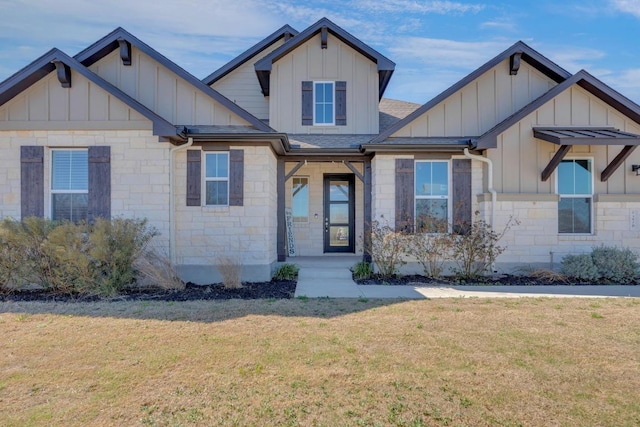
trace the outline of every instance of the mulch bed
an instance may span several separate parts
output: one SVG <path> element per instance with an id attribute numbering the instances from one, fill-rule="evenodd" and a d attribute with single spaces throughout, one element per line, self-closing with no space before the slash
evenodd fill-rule
<path id="1" fill-rule="evenodd" d="M 537 277 L 522 275 L 502 275 L 482 277 L 472 281 L 465 281 L 452 276 L 445 276 L 438 279 L 431 278 L 420 275 L 407 275 L 403 276 L 395 276 L 391 278 L 386 278 L 374 277 L 370 279 L 353 279 L 358 285 L 385 285 L 394 286 L 403 285 L 444 286 L 540 286 L 563 285 L 588 286 L 591 285 L 609 285 L 612 283 L 600 283 L 586 282 L 578 280 L 555 280 L 543 277 Z M 637 285 L 640 283 L 636 282 L 631 285 Z"/>
<path id="2" fill-rule="evenodd" d="M 92 295 L 69 295 L 56 293 L 40 289 L 22 290 L 4 294 L 0 293 L 0 301 L 31 301 L 54 302 L 80 302 L 103 301 L 180 301 L 203 300 L 256 299 L 286 299 L 293 298 L 296 286 L 296 281 L 290 280 L 273 280 L 269 282 L 253 282 L 243 283 L 243 287 L 236 289 L 227 289 L 222 284 L 198 285 L 188 282 L 183 290 L 169 290 L 153 288 L 137 288 L 133 287 L 114 297 L 104 297 Z"/>

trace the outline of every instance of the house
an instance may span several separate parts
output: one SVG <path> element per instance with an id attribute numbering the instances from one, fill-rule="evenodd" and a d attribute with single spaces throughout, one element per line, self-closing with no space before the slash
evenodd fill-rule
<path id="1" fill-rule="evenodd" d="M 626 247 L 640 247 L 640 179 L 636 174 L 640 160 L 640 107 L 583 70 L 573 75 L 519 41 L 424 105 L 386 99 L 384 94 L 396 64 L 325 17 L 301 32 L 285 25 L 201 81 L 120 27 L 72 57 L 54 48 L 0 84 L 0 217 L 22 218 L 33 215 L 73 220 L 120 216 L 147 218 L 161 233 L 155 244 L 167 253 L 183 279 L 202 284 L 220 280 L 215 266 L 229 260 L 242 263 L 244 280 L 267 280 L 277 264 L 292 256 L 320 256 L 345 253 L 368 255 L 361 238 L 370 234 L 372 220 L 383 218 L 398 228 L 430 232 L 419 219 L 426 214 L 451 222 L 472 222 L 475 213 L 499 230 L 512 215 L 521 222 L 503 237 L 508 247 L 498 260 L 497 268 L 507 272 L 519 266 L 550 266 L 568 254 L 584 252 L 601 243 Z"/>

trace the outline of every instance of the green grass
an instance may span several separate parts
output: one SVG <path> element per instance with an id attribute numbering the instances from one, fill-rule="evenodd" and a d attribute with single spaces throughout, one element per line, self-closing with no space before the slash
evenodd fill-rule
<path id="1" fill-rule="evenodd" d="M 229 425 L 502 426 L 639 425 L 640 417 L 637 373 L 640 369 L 640 311 L 633 299 L 562 299 L 562 305 L 550 298 L 508 300 L 448 299 L 399 302 L 375 300 L 308 299 L 287 300 L 163 303 L 0 303 L 0 324 L 3 330 L 0 351 L 0 426 L 66 425 L 161 426 Z"/>

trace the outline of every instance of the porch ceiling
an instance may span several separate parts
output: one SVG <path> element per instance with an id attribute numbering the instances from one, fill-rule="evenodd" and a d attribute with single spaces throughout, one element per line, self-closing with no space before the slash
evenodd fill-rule
<path id="1" fill-rule="evenodd" d="M 625 145 L 621 151 L 607 166 L 601 174 L 601 181 L 607 181 L 608 179 L 640 144 L 640 135 L 624 132 L 611 127 L 533 127 L 534 137 L 543 140 L 559 145 L 559 149 L 542 172 L 541 177 L 542 181 L 546 181 L 557 167 L 573 145 Z"/>

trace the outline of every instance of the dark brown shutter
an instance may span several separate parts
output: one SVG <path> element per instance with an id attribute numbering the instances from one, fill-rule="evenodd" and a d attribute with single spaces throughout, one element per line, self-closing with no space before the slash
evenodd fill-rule
<path id="1" fill-rule="evenodd" d="M 309 126 L 313 125 L 313 81 L 302 81 L 302 107 L 301 111 L 302 119 L 302 126 Z"/>
<path id="2" fill-rule="evenodd" d="M 395 219 L 396 231 L 410 232 L 413 230 L 414 218 L 414 159 L 396 159 L 395 184 L 395 202 L 396 206 L 395 213 Z"/>
<path id="3" fill-rule="evenodd" d="M 23 219 L 30 216 L 44 217 L 44 147 L 38 146 L 22 146 L 20 151 L 21 155 L 21 216 Z"/>
<path id="4" fill-rule="evenodd" d="M 346 101 L 347 97 L 346 96 L 346 81 L 335 81 L 335 125 L 340 126 L 345 126 L 347 123 L 346 108 L 347 110 Z"/>
<path id="5" fill-rule="evenodd" d="M 472 221 L 471 203 L 472 199 L 471 190 L 471 159 L 454 159 L 452 162 L 452 184 L 453 232 L 459 234 L 468 234 Z"/>
<path id="6" fill-rule="evenodd" d="M 201 171 L 201 150 L 187 150 L 187 177 L 186 206 L 201 206 L 201 182 L 202 178 Z"/>
<path id="7" fill-rule="evenodd" d="M 111 219 L 111 197 L 110 146 L 94 146 L 88 148 L 88 207 L 87 218 L 89 222 L 93 222 L 97 218 Z"/>
<path id="8" fill-rule="evenodd" d="M 244 173 L 244 150 L 230 150 L 229 153 L 230 168 L 229 173 L 229 206 L 243 206 L 243 195 Z"/>

